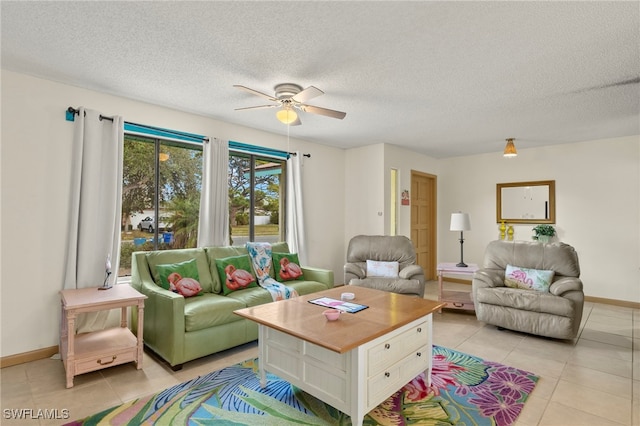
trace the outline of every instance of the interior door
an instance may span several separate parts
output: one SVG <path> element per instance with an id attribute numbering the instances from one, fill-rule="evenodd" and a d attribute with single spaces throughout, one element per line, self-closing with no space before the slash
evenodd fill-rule
<path id="1" fill-rule="evenodd" d="M 417 263 L 424 268 L 426 280 L 436 280 L 436 238 L 437 234 L 436 230 L 437 176 L 411 170 L 411 238 L 415 248 L 417 257 Z"/>

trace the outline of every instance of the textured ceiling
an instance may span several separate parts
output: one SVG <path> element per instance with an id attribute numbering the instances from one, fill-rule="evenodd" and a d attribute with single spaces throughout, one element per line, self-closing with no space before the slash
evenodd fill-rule
<path id="1" fill-rule="evenodd" d="M 119 2 L 1 2 L 2 68 L 86 88 L 182 110 L 284 135 L 287 128 L 276 120 L 274 108 L 239 112 L 235 108 L 266 104 L 265 100 L 232 87 L 237 83 L 272 95 L 275 84 L 289 82 L 321 88 L 326 94 L 308 102 L 314 105 L 348 112 L 344 121 L 300 112 L 302 126 L 291 127 L 291 136 L 327 145 L 347 148 L 379 143 L 395 144 L 438 158 L 503 150 L 505 138 L 514 137 L 518 148 L 523 148 L 640 134 L 640 2 L 630 2 Z"/>

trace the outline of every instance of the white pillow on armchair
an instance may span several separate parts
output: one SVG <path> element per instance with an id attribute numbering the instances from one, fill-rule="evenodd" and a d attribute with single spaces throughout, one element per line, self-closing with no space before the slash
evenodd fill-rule
<path id="1" fill-rule="evenodd" d="M 379 277 L 394 278 L 398 277 L 399 271 L 399 262 L 396 261 L 388 262 L 369 260 L 367 260 L 367 277 Z"/>

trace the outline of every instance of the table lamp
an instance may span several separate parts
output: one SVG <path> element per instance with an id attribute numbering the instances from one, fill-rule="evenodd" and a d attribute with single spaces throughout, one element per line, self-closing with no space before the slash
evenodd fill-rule
<path id="1" fill-rule="evenodd" d="M 460 262 L 455 266 L 460 267 L 467 267 L 468 265 L 464 263 L 463 258 L 463 244 L 464 240 L 463 235 L 463 231 L 467 231 L 471 229 L 469 215 L 466 213 L 459 212 L 457 213 L 451 213 L 450 231 L 460 231 L 460 257 L 461 255 Z"/>

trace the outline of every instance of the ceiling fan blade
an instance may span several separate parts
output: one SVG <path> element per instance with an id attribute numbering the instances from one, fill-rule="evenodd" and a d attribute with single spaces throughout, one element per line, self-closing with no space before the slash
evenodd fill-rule
<path id="1" fill-rule="evenodd" d="M 259 109 L 270 108 L 279 107 L 280 105 L 275 104 L 273 105 L 268 105 L 254 106 L 248 107 L 238 108 L 234 109 L 237 111 L 244 110 Z"/>
<path id="2" fill-rule="evenodd" d="M 303 90 L 295 95 L 291 98 L 294 102 L 303 103 L 311 99 L 324 94 L 324 92 L 317 88 L 313 86 L 309 86 L 309 87 Z"/>
<path id="3" fill-rule="evenodd" d="M 301 105 L 300 107 L 303 111 L 315 114 L 323 115 L 329 117 L 340 119 L 342 119 L 346 116 L 345 112 L 338 111 L 310 105 Z"/>
<path id="4" fill-rule="evenodd" d="M 278 102 L 278 99 L 274 97 L 258 91 L 241 85 L 235 85 L 232 87 L 240 88 L 238 89 L 244 90 L 250 93 L 264 98 L 270 100 L 274 102 Z"/>

